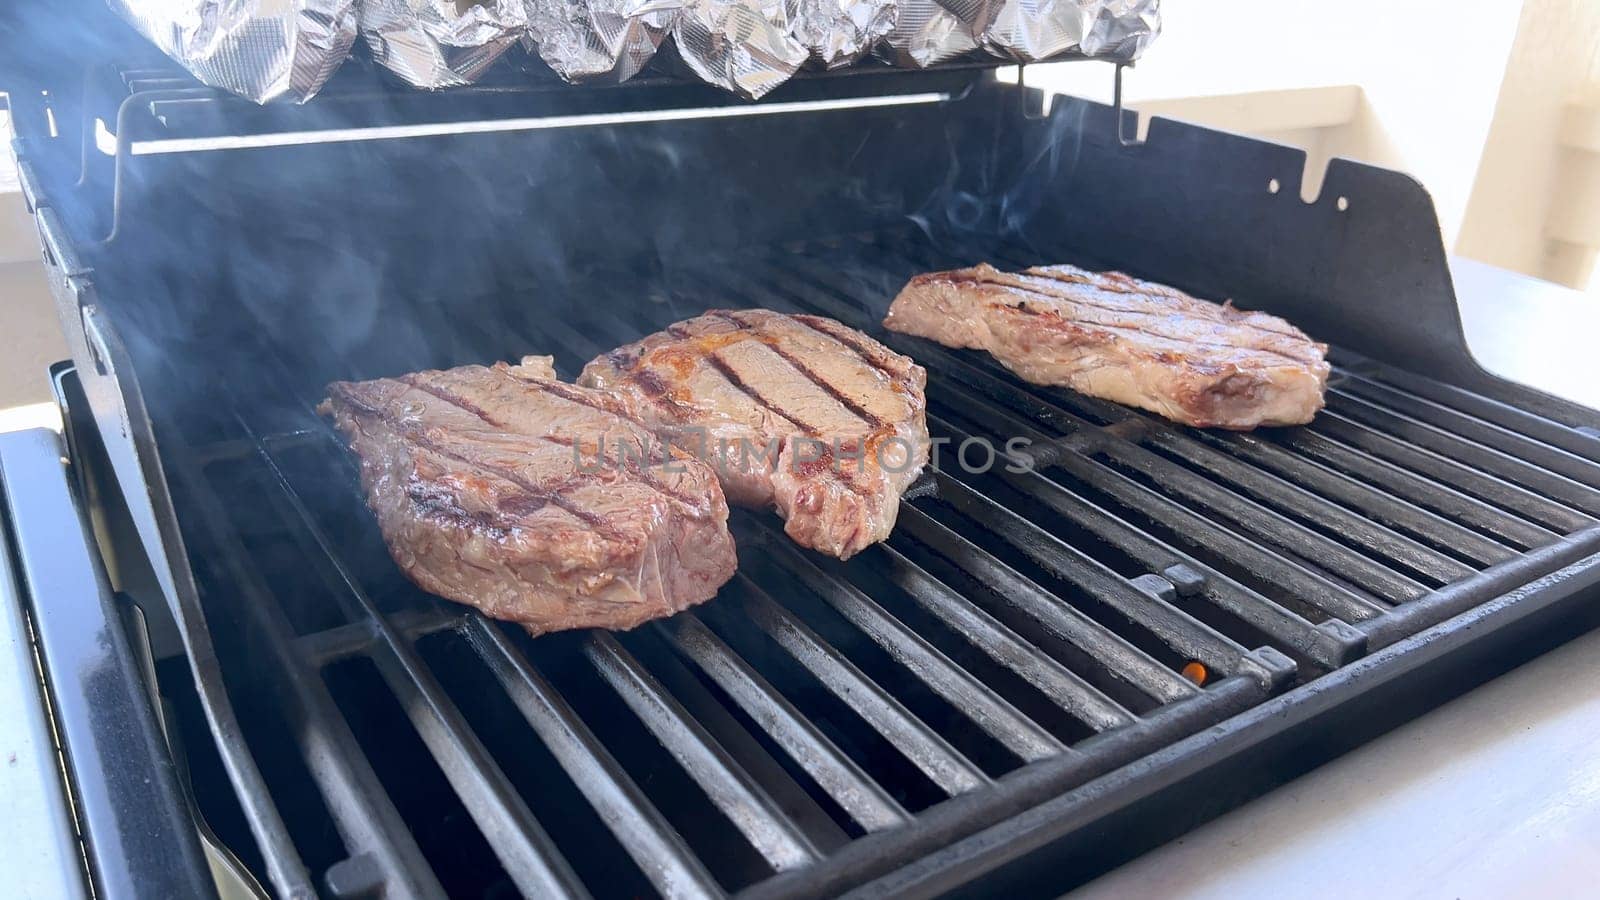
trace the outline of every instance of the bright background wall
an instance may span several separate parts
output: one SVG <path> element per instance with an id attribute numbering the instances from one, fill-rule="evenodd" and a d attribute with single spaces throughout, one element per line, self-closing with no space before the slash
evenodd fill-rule
<path id="1" fill-rule="evenodd" d="M 1206 0 L 1164 4 L 1165 32 L 1125 80 L 1126 101 L 1144 113 L 1169 115 L 1302 146 L 1309 152 L 1307 194 L 1314 196 L 1328 157 L 1345 156 L 1404 170 L 1419 178 L 1433 194 L 1447 248 L 1462 255 L 1580 287 L 1588 282 L 1600 236 L 1600 114 L 1581 112 L 1600 90 L 1600 0 Z M 1028 83 L 1109 102 L 1112 77 L 1104 66 L 1077 64 L 1028 67 Z M 1574 128 L 1595 145 L 1589 149 L 1571 147 Z"/>

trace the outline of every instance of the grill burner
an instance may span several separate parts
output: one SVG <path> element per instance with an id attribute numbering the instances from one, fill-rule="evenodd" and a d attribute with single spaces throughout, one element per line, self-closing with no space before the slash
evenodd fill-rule
<path id="1" fill-rule="evenodd" d="M 239 361 L 256 386 L 204 429 L 213 439 L 169 454 L 169 477 L 234 702 L 273 716 L 244 716 L 247 736 L 286 826 L 264 863 L 292 885 L 325 868 L 328 892 L 353 897 L 373 890 L 484 895 L 507 883 L 526 893 L 832 895 L 1074 787 L 1600 548 L 1600 465 L 1517 431 L 1518 419 L 1453 389 L 1339 351 L 1327 409 L 1310 427 L 1225 435 L 1184 429 L 1136 411 L 1015 380 L 985 356 L 882 332 L 864 312 L 918 271 L 990 261 L 1017 266 L 1072 259 L 1066 251 L 954 247 L 899 232 L 788 247 L 661 273 L 647 301 L 633 272 L 571 286 L 564 298 L 509 293 L 467 306 L 500 314 L 453 316 L 422 302 L 387 311 L 447 337 L 449 359 L 357 357 L 353 371 L 327 371 L 332 347 L 262 345 Z M 592 355 L 715 305 L 825 314 L 870 331 L 929 368 L 930 429 L 937 438 L 1028 436 L 1033 471 L 930 474 L 889 542 L 844 565 L 793 548 L 772 516 L 735 513 L 742 572 L 711 604 L 632 633 L 557 635 L 537 640 L 417 591 L 392 564 L 359 494 L 352 460 L 312 410 L 322 381 L 550 351 L 568 378 Z"/>

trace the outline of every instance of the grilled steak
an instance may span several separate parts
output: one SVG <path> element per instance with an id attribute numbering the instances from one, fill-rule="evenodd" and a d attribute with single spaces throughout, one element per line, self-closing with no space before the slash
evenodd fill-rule
<path id="1" fill-rule="evenodd" d="M 1069 387 L 1082 393 L 1146 409 L 1187 425 L 1244 430 L 1262 426 L 1307 423 L 1322 407 L 1329 367 L 1324 358 L 1327 349 L 1281 318 L 1197 299 L 1175 289 L 1113 272 L 1093 273 L 1066 265 L 1039 267 L 1011 275 L 982 263 L 974 268 L 915 276 L 894 300 L 883 324 L 890 329 L 935 340 L 948 346 L 983 349 L 1028 382 Z"/>
<path id="2" fill-rule="evenodd" d="M 723 494 L 708 466 L 681 454 L 671 459 L 660 441 L 627 419 L 615 397 L 557 381 L 549 357 L 530 357 L 521 365 L 472 366 L 355 383 L 334 382 L 320 411 L 331 417 L 358 457 L 366 495 L 395 562 L 415 583 L 434 594 L 478 607 L 491 616 L 523 623 L 536 633 L 580 627 L 629 628 L 711 598 L 737 566 Z"/>
<path id="3" fill-rule="evenodd" d="M 887 536 L 895 524 L 900 496 L 926 464 L 929 442 L 925 419 L 925 370 L 860 333 L 831 319 L 758 310 L 713 310 L 592 360 L 579 378 L 581 384 L 609 390 L 626 399 L 635 417 L 675 444 L 713 462 L 730 502 L 751 507 L 775 506 L 795 542 L 844 559 Z"/>

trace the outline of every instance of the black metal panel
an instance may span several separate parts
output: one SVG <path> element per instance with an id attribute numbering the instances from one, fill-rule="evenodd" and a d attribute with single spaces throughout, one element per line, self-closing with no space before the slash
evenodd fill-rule
<path id="1" fill-rule="evenodd" d="M 53 715 L 61 740 L 95 894 L 107 897 L 212 897 L 216 894 L 176 772 L 117 609 L 69 486 L 59 438 L 49 431 L 33 430 L 0 435 L 0 492 L 3 496 L 5 535 L 17 564 L 49 686 Z"/>
<path id="2" fill-rule="evenodd" d="M 1312 205 L 1301 202 L 1297 189 L 1306 160 L 1302 150 L 1161 119 L 1151 121 L 1145 143 L 1127 148 L 1118 142 L 1113 109 L 1069 98 L 1057 101 L 1048 121 L 1028 123 L 1016 131 L 1019 145 L 1052 150 L 1031 160 L 1027 186 L 1044 189 L 1022 195 L 1022 213 L 1001 225 L 1014 226 L 1019 237 L 1033 248 L 1069 246 L 1093 263 L 1184 287 L 1203 297 L 1232 297 L 1245 307 L 1269 309 L 1344 347 L 1370 347 L 1372 354 L 1398 360 L 1402 351 L 1422 352 L 1422 369 L 1438 372 L 1451 346 L 1462 342 L 1432 203 L 1420 185 L 1400 174 L 1338 159 L 1331 164 L 1321 196 Z M 1338 196 L 1352 197 L 1347 213 L 1336 209 Z M 1355 242 L 1376 253 L 1354 255 Z"/>
<path id="3" fill-rule="evenodd" d="M 1444 378 L 1573 426 L 1594 426 L 1594 412 L 1536 391 L 1514 390 L 1483 371 L 1467 352 L 1434 206 L 1424 187 L 1410 175 L 1344 159 L 1330 161 L 1319 196 L 1308 205 L 1297 192 L 1307 160 L 1302 150 L 1160 118 L 1150 120 L 1146 141 L 1130 148 L 1119 143 L 1113 109 L 1092 102 L 1060 97 L 1047 120 L 1016 123 L 1014 153 L 1025 162 L 1023 174 L 1008 185 L 999 225 L 1033 248 L 1070 247 L 1085 262 L 1184 287 L 1198 296 L 1235 299 L 1240 305 L 1280 314 L 1332 343 L 1413 371 Z"/>

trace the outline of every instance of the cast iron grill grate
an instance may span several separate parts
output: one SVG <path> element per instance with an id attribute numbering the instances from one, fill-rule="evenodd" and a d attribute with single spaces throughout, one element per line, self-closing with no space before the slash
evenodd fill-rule
<path id="1" fill-rule="evenodd" d="M 881 332 L 873 320 L 910 273 L 980 261 L 1017 266 L 1072 258 L 1022 247 L 955 247 L 899 233 L 782 248 L 650 275 L 597 275 L 581 284 L 500 297 L 492 320 L 416 303 L 405 309 L 421 329 L 447 338 L 455 359 L 340 356 L 329 347 L 279 347 L 252 358 L 250 398 L 222 411 L 222 439 L 187 451 L 167 446 L 176 505 L 236 703 L 277 709 L 284 732 L 250 729 L 256 755 L 295 754 L 294 765 L 262 765 L 291 839 L 279 871 L 307 871 L 331 894 L 506 894 L 832 895 L 1216 723 L 1277 693 L 1600 549 L 1600 466 L 1581 455 L 1580 436 L 1512 408 L 1342 353 L 1326 413 L 1309 427 L 1233 435 L 1183 429 L 1135 411 L 1018 381 L 985 357 Z M 742 571 L 714 602 L 635 632 L 563 634 L 536 639 L 420 593 L 394 567 L 361 500 L 350 458 L 312 409 L 323 380 L 551 351 L 567 377 L 593 355 L 705 308 L 752 306 L 825 314 L 869 331 L 929 368 L 929 426 L 937 437 L 1029 437 L 1030 472 L 946 470 L 923 478 L 890 541 L 842 564 L 792 547 L 771 515 L 734 514 Z"/>

